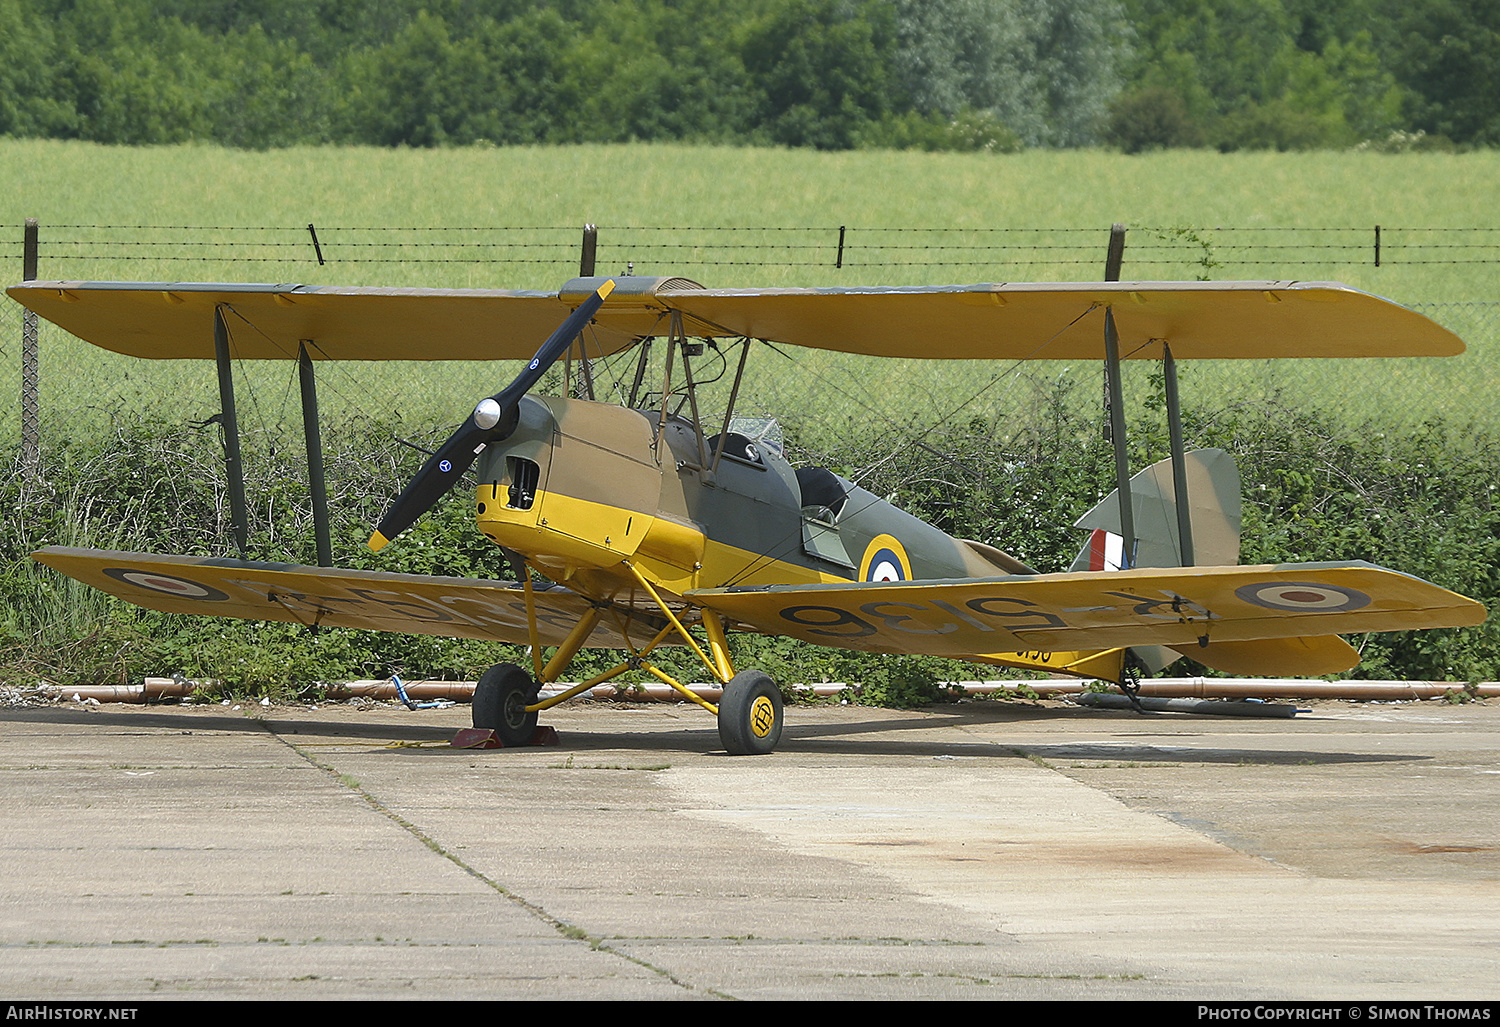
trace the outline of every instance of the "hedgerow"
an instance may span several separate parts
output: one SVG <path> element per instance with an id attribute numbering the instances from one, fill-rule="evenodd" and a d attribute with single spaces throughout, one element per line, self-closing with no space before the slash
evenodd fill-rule
<path id="1" fill-rule="evenodd" d="M 475 641 L 191 617 L 143 610 L 87 589 L 31 561 L 30 552 L 50 544 L 198 555 L 233 555 L 219 428 L 118 420 L 108 433 L 70 438 L 46 448 L 40 474 L 28 475 L 17 465 L 0 487 L 0 680 L 133 683 L 150 674 L 218 679 L 235 694 L 287 694 L 328 681 L 386 677 L 474 679 L 490 663 L 524 658 L 519 647 Z M 1258 405 L 1189 412 L 1184 425 L 1192 445 L 1224 447 L 1237 457 L 1244 480 L 1243 564 L 1360 559 L 1410 573 L 1492 605 L 1500 589 L 1500 512 L 1496 506 L 1495 432 L 1434 421 L 1407 432 L 1327 421 L 1312 413 Z M 790 425 L 799 459 L 825 464 L 955 535 L 998 545 L 1042 571 L 1065 569 L 1084 539 L 1071 522 L 1113 487 L 1113 459 L 1090 414 L 1071 402 L 1000 433 L 984 420 L 954 424 L 885 460 L 900 443 L 890 432 L 834 433 Z M 324 433 L 337 565 L 465 577 L 510 578 L 500 550 L 474 531 L 470 497 L 460 488 L 378 556 L 364 546 L 371 526 L 423 457 L 396 437 L 436 440 L 398 423 L 366 420 Z M 879 657 L 808 646 L 783 638 L 736 634 L 733 653 L 739 664 L 761 666 L 782 682 L 858 682 L 894 705 L 941 694 L 932 682 L 998 674 L 956 661 Z M 313 564 L 314 545 L 300 436 L 266 433 L 245 438 L 251 558 Z M 1352 637 L 1364 656 L 1356 677 L 1481 681 L 1500 670 L 1500 632 L 1488 624 L 1467 628 Z M 1131 438 L 1132 462 L 1137 467 L 1166 455 L 1163 432 L 1148 426 Z M 617 662 L 615 653 L 585 653 L 570 676 L 582 678 Z M 691 680 L 704 677 L 683 650 L 663 654 L 665 667 Z M 1188 662 L 1180 672 L 1208 673 Z"/>

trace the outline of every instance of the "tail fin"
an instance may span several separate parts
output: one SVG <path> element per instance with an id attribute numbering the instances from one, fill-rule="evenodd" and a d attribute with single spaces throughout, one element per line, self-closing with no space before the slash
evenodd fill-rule
<path id="1" fill-rule="evenodd" d="M 1173 471 L 1170 460 L 1162 460 L 1137 473 L 1130 481 L 1133 520 L 1136 537 L 1133 553 L 1123 553 L 1117 489 L 1075 522 L 1075 526 L 1095 529 L 1075 560 L 1069 570 L 1115 570 L 1121 567 L 1172 567 L 1184 565 L 1178 523 Z M 1238 564 L 1241 520 L 1240 477 L 1233 457 L 1222 449 L 1193 450 L 1184 456 L 1194 563 L 1203 566 L 1225 566 Z"/>
<path id="2" fill-rule="evenodd" d="M 1149 466 L 1131 478 L 1132 515 L 1136 536 L 1133 554 L 1124 553 L 1117 489 L 1075 522 L 1076 526 L 1094 529 L 1069 570 L 1118 570 L 1122 567 L 1171 567 L 1184 565 L 1178 520 L 1173 468 L 1169 458 Z M 1204 449 L 1184 454 L 1194 563 L 1198 565 L 1237 565 L 1241 522 L 1240 476 L 1233 457 L 1221 449 Z M 1175 650 L 1158 646 L 1139 646 L 1130 648 L 1147 673 L 1157 673 L 1183 655 Z M 1241 665 L 1255 662 L 1246 654 L 1236 654 L 1237 660 L 1226 655 L 1226 661 Z"/>

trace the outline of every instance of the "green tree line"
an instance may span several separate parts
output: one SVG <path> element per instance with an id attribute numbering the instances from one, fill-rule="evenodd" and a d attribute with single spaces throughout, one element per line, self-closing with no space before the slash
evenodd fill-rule
<path id="1" fill-rule="evenodd" d="M 846 149 L 860 146 L 1008 150 L 1024 146 L 1215 146 L 1221 149 L 1493 144 L 1500 140 L 1500 8 L 1493 0 L 1016 0 L 106 0 L 0 0 L 0 135 L 149 145 L 197 140 L 253 148 L 319 143 L 425 146 L 673 140 Z"/>

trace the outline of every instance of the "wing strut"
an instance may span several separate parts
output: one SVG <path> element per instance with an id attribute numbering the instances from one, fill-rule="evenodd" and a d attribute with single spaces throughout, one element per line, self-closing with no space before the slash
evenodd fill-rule
<path id="1" fill-rule="evenodd" d="M 1174 480 L 1174 495 L 1176 504 L 1179 536 L 1179 556 L 1181 566 L 1187 567 L 1195 564 L 1180 410 L 1176 364 L 1169 345 L 1163 341 L 1163 371 L 1168 423 L 1170 457 Z"/>
<path id="2" fill-rule="evenodd" d="M 221 405 L 220 415 L 225 443 L 225 458 L 234 541 L 241 557 L 248 558 L 248 516 L 228 328 L 225 319 L 226 304 L 217 304 L 214 310 L 214 344 Z M 314 340 L 304 339 L 299 342 L 298 355 L 301 400 L 318 566 L 332 567 L 330 524 L 319 422 L 315 374 L 307 345 Z"/>
<path id="3" fill-rule="evenodd" d="M 320 432 L 315 372 L 307 347 L 312 340 L 300 340 L 299 345 L 299 376 L 305 443 L 308 460 L 309 487 L 314 522 L 315 542 L 319 567 L 332 567 L 330 519 L 327 500 L 326 481 Z"/>
<path id="4" fill-rule="evenodd" d="M 1111 440 L 1114 452 L 1122 539 L 1122 569 L 1134 566 L 1136 542 L 1133 520 L 1133 512 L 1120 365 L 1119 340 L 1112 308 L 1105 307 L 1105 358 Z M 1126 227 L 1117 223 L 1112 226 L 1105 273 L 1105 281 L 1119 281 Z"/>
<path id="5" fill-rule="evenodd" d="M 233 369 L 230 359 L 228 333 L 224 318 L 224 304 L 217 304 L 214 310 L 214 341 L 221 405 L 221 420 L 225 443 L 226 472 L 228 480 L 232 527 L 237 547 L 242 558 L 247 558 L 248 534 L 247 506 L 233 383 Z"/>
<path id="6" fill-rule="evenodd" d="M 1110 429 L 1116 469 L 1124 563 L 1127 568 L 1135 565 L 1137 540 L 1135 535 L 1121 378 L 1119 339 L 1112 308 L 1105 309 L 1105 353 Z M 1181 566 L 1193 566 L 1195 562 L 1191 526 L 1176 363 L 1167 340 L 1163 339 L 1163 374 L 1168 424 L 1170 459 L 1173 475 L 1179 538 L 1179 561 Z M 1120 281 L 1126 226 L 1117 222 L 1112 227 L 1106 262 L 1105 281 Z"/>

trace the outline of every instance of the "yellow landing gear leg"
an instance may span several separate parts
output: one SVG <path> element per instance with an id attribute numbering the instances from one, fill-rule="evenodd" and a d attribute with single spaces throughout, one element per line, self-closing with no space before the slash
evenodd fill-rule
<path id="1" fill-rule="evenodd" d="M 631 658 L 559 694 L 539 700 L 539 688 L 560 678 L 596 627 L 604 609 L 596 606 L 580 620 L 549 660 L 543 664 L 530 578 L 524 582 L 529 637 L 532 643 L 533 674 L 514 664 L 497 664 L 482 676 L 474 698 L 474 727 L 493 729 L 506 746 L 527 745 L 535 732 L 538 713 L 635 669 L 644 670 L 686 698 L 716 715 L 721 743 L 730 755 L 766 754 L 774 750 L 782 734 L 784 710 L 779 689 L 771 677 L 759 669 L 734 672 L 723 622 L 713 610 L 700 610 L 698 621 L 707 637 L 707 650 L 689 633 L 690 624 L 685 624 L 632 564 L 624 564 L 669 622 L 640 650 L 631 645 Z M 719 704 L 713 704 L 645 658 L 674 634 L 692 650 L 708 672 L 724 686 Z M 621 624 L 621 635 L 629 642 L 629 631 Z"/>
<path id="2" fill-rule="evenodd" d="M 705 668 L 725 686 L 717 707 L 702 699 L 685 686 L 650 664 L 641 661 L 645 669 L 678 691 L 716 714 L 721 743 L 730 755 L 766 754 L 774 750 L 781 737 L 784 720 L 784 710 L 779 688 L 769 675 L 759 670 L 733 671 L 723 622 L 713 610 L 701 610 L 700 621 L 708 638 L 709 651 L 705 652 L 681 621 L 641 573 L 627 561 L 626 566 L 663 613 L 677 633 L 693 650 Z M 653 647 L 662 640 L 660 634 Z"/>
<path id="3" fill-rule="evenodd" d="M 528 570 L 523 582 L 532 666 L 531 673 L 514 663 L 497 664 L 486 671 L 476 685 L 472 709 L 473 727 L 492 730 L 505 747 L 531 745 L 537 729 L 538 713 L 608 678 L 596 679 L 561 695 L 539 702 L 540 685 L 556 680 L 567 667 L 593 631 L 602 613 L 601 608 L 593 608 L 576 624 L 548 662 L 543 664 L 533 593 Z"/>

